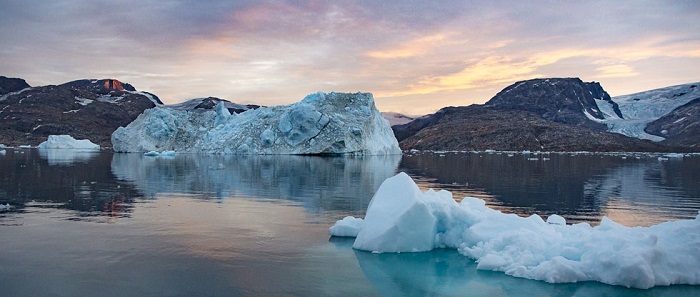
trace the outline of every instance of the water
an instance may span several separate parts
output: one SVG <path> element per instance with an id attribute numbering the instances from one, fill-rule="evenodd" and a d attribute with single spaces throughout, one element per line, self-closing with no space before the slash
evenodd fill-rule
<path id="1" fill-rule="evenodd" d="M 327 228 L 346 215 L 363 216 L 372 195 L 384 179 L 402 170 L 414 177 L 421 187 L 450 189 L 458 200 L 465 196 L 478 196 L 500 210 L 524 215 L 560 213 L 570 221 L 596 224 L 604 214 L 627 225 L 649 225 L 668 220 L 695 218 L 700 207 L 700 157 L 690 157 L 660 161 L 655 157 L 540 155 L 468 154 L 422 154 L 399 157 L 329 158 L 294 156 L 210 156 L 180 155 L 173 158 L 154 158 L 133 154 L 45 152 L 9 149 L 0 158 L 0 203 L 14 206 L 0 213 L 0 296 L 316 296 L 600 296 L 700 296 L 699 286 L 676 286 L 634 290 L 595 283 L 553 284 L 510 277 L 501 273 L 476 270 L 474 262 L 452 250 L 438 250 L 427 253 L 375 254 L 352 250 L 352 239 L 329 238 Z"/>

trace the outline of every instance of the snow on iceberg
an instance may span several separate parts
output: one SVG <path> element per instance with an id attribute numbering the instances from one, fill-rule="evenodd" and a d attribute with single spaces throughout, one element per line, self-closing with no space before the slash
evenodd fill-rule
<path id="1" fill-rule="evenodd" d="M 408 175 L 401 173 L 386 180 L 379 188 L 369 204 L 363 224 L 347 218 L 337 222 L 330 231 L 335 237 L 337 230 L 345 230 L 350 224 L 361 226 L 353 245 L 355 249 L 380 252 L 409 252 L 426 251 L 436 248 L 455 248 L 463 255 L 473 259 L 478 263 L 476 269 L 502 271 L 509 275 L 555 283 L 566 283 L 584 281 L 596 281 L 608 284 L 637 288 L 648 288 L 661 285 L 681 284 L 700 285 L 700 214 L 693 220 L 668 222 L 648 227 L 626 227 L 604 217 L 599 226 L 593 227 L 585 223 L 566 225 L 564 219 L 558 216 L 545 221 L 536 214 L 526 218 L 511 214 L 505 214 L 487 207 L 482 199 L 467 197 L 460 203 L 454 202 L 450 192 L 429 190 L 422 192 Z"/>
<path id="2" fill-rule="evenodd" d="M 47 140 L 38 145 L 38 149 L 75 149 L 90 150 L 99 149 L 100 147 L 98 144 L 92 143 L 89 139 L 77 140 L 69 135 L 49 135 Z"/>
<path id="3" fill-rule="evenodd" d="M 368 93 L 316 93 L 307 96 L 300 102 L 285 106 L 263 107 L 238 114 L 231 114 L 223 106 L 217 106 L 214 111 L 196 112 L 159 107 L 147 110 L 126 127 L 121 127 L 112 134 L 112 142 L 115 152 L 141 152 L 171 150 L 181 152 L 193 152 L 235 154 L 355 154 L 376 155 L 401 154 L 400 149 L 388 122 L 383 118 L 375 106 L 373 96 Z"/>

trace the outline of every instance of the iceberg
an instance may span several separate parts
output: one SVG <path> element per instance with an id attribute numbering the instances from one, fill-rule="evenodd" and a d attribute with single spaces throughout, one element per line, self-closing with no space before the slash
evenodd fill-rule
<path id="1" fill-rule="evenodd" d="M 401 151 L 389 125 L 376 108 L 373 96 L 369 93 L 316 93 L 307 96 L 300 102 L 284 106 L 263 107 L 239 113 L 230 114 L 221 101 L 213 111 L 198 112 L 159 107 L 147 110 L 128 126 L 118 128 L 112 135 L 112 144 L 116 152 L 141 152 L 170 150 L 179 152 L 229 154 L 342 154 L 379 155 L 400 154 Z"/>
<path id="2" fill-rule="evenodd" d="M 93 143 L 87 139 L 77 140 L 69 135 L 49 135 L 47 140 L 38 145 L 38 149 L 70 149 L 91 150 L 100 149 L 100 145 Z"/>
<path id="3" fill-rule="evenodd" d="M 384 181 L 370 202 L 363 223 L 352 217 L 338 221 L 330 230 L 332 236 L 348 236 L 348 228 L 360 226 L 352 248 L 375 252 L 418 252 L 441 248 L 454 248 L 461 254 L 475 260 L 477 269 L 500 271 L 512 276 L 545 281 L 551 283 L 568 283 L 590 281 L 641 289 L 676 284 L 700 285 L 700 213 L 695 219 L 667 222 L 647 227 L 627 227 L 604 217 L 598 226 L 593 227 L 586 223 L 567 225 L 563 217 L 552 215 L 545 221 L 539 216 L 520 217 L 514 214 L 505 214 L 487 207 L 482 199 L 466 197 L 458 204 L 448 191 L 421 191 L 407 174 L 400 173 Z"/>

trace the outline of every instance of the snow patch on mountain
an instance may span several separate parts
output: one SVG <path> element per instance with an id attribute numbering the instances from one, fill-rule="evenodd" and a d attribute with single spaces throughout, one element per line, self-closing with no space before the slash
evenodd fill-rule
<path id="1" fill-rule="evenodd" d="M 214 102 L 218 105 L 218 102 L 224 102 L 224 106 L 228 109 L 239 110 L 248 110 L 249 108 L 245 105 L 235 103 L 225 100 L 213 97 L 206 98 L 198 98 L 192 99 L 179 103 L 168 105 L 166 106 L 178 110 L 193 110 L 200 109 L 207 110 L 201 106 L 206 103 L 207 100 Z"/>
<path id="2" fill-rule="evenodd" d="M 307 96 L 300 102 L 285 106 L 263 107 L 238 114 L 229 112 L 222 102 L 212 111 L 197 112 L 167 108 L 154 108 L 146 111 L 126 127 L 121 127 L 112 134 L 112 142 L 115 152 L 139 152 L 171 150 L 181 152 L 193 152 L 235 154 L 357 154 L 374 155 L 401 154 L 400 149 L 388 122 L 381 116 L 375 106 L 373 96 L 368 93 L 316 93 Z"/>
<path id="3" fill-rule="evenodd" d="M 649 134 L 644 131 L 647 125 L 672 111 L 677 108 L 688 103 L 693 100 L 700 98 L 700 83 L 691 83 L 647 91 L 628 95 L 613 97 L 612 100 L 618 104 L 623 116 L 622 119 L 606 108 L 610 105 L 596 100 L 599 108 L 605 115 L 605 119 L 601 120 L 589 118 L 589 119 L 606 124 L 610 132 L 618 133 L 632 137 L 657 141 L 662 141 L 665 137 Z"/>
<path id="4" fill-rule="evenodd" d="M 391 126 L 400 125 L 406 124 L 416 119 L 418 117 L 406 115 L 400 113 L 392 112 L 382 112 L 381 114 L 384 118 L 388 120 Z"/>

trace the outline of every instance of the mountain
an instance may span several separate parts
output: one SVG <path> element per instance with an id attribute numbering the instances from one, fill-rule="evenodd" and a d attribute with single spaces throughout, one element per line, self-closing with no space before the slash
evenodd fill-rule
<path id="1" fill-rule="evenodd" d="M 366 93 L 315 93 L 307 96 L 301 101 L 290 105 L 266 107 L 246 111 L 239 114 L 231 114 L 221 100 L 213 110 L 206 111 L 180 110 L 165 107 L 149 109 L 127 126 L 118 128 L 111 136 L 115 151 L 124 152 L 173 151 L 195 153 L 241 154 L 289 154 L 312 155 L 338 154 L 381 155 L 400 154 L 401 151 L 388 123 L 380 114 L 376 108 L 372 94 Z"/>
<path id="2" fill-rule="evenodd" d="M 102 80 L 82 80 L 70 82 L 65 84 L 23 88 L 0 96 L 0 143 L 7 145 L 37 145 L 46 140 L 49 135 L 70 135 L 77 139 L 87 139 L 104 147 L 111 147 L 110 139 L 112 132 L 121 126 L 126 126 L 146 109 L 154 107 L 160 100 L 155 96 L 149 93 L 136 91 L 132 86 L 113 79 Z"/>
<path id="3" fill-rule="evenodd" d="M 614 97 L 613 100 L 619 104 L 621 115 L 617 116 L 613 114 L 607 113 L 604 119 L 595 121 L 606 124 L 609 131 L 643 139 L 648 139 L 672 146 L 699 147 L 700 143 L 698 133 L 692 133 L 698 129 L 700 118 L 697 105 L 700 98 L 700 83 L 691 83 L 662 88 L 628 95 Z"/>
<path id="4" fill-rule="evenodd" d="M 607 93 L 597 82 L 584 82 L 577 78 L 545 78 L 520 81 L 505 88 L 488 101 L 485 105 L 496 109 L 529 111 L 538 114 L 546 120 L 571 125 L 587 127 L 605 131 L 606 126 L 591 120 L 591 118 L 603 120 L 605 117 L 598 107 L 597 101 L 606 102 L 616 114 L 620 114 L 619 109 Z"/>
<path id="5" fill-rule="evenodd" d="M 18 78 L 9 78 L 4 76 L 0 76 L 0 95 L 4 95 L 8 93 L 20 91 L 20 90 L 31 87 L 26 82 L 24 79 Z"/>
<path id="6" fill-rule="evenodd" d="M 388 120 L 391 126 L 400 125 L 402 125 L 410 122 L 416 119 L 416 117 L 404 115 L 404 114 L 393 112 L 381 112 L 381 114 L 384 118 Z"/>
<path id="7" fill-rule="evenodd" d="M 679 107 L 669 113 L 650 123 L 646 126 L 645 131 L 651 134 L 660 135 L 665 138 L 661 143 L 674 146 L 681 146 L 697 148 L 700 147 L 700 97 L 699 97 Z"/>
<path id="8" fill-rule="evenodd" d="M 208 97 L 204 98 L 198 98 L 192 99 L 179 103 L 165 106 L 177 110 L 204 111 L 214 109 L 220 102 L 224 102 L 225 106 L 230 113 L 241 113 L 248 110 L 252 109 L 256 109 L 261 106 L 251 104 L 247 105 L 238 104 L 227 100 L 215 97 Z"/>
<path id="9" fill-rule="evenodd" d="M 430 116 L 416 120 L 406 125 L 393 127 L 402 149 L 435 150 L 482 150 L 491 149 L 511 151 L 529 150 L 534 151 L 668 151 L 666 147 L 649 141 L 645 141 L 582 126 L 570 125 L 547 120 L 540 115 L 531 111 L 501 109 L 482 105 L 473 105 L 464 107 L 447 107 Z M 408 136 L 407 131 L 416 131 Z"/>
<path id="10" fill-rule="evenodd" d="M 687 148 L 680 148 L 670 143 L 660 143 L 621 134 L 610 128 L 611 119 L 620 122 L 636 121 L 635 114 L 630 112 L 633 105 L 626 105 L 627 101 L 618 104 L 597 82 L 584 82 L 577 78 L 548 78 L 516 82 L 504 89 L 483 105 L 475 105 L 464 107 L 446 107 L 432 115 L 422 117 L 403 125 L 397 125 L 392 128 L 403 149 L 442 150 L 482 150 L 486 149 L 507 150 L 574 151 L 687 151 Z M 689 125 L 683 131 L 687 134 L 692 133 L 695 126 Z M 688 106 L 686 114 L 695 112 L 694 107 Z M 677 97 L 686 96 L 689 92 L 679 92 Z"/>

